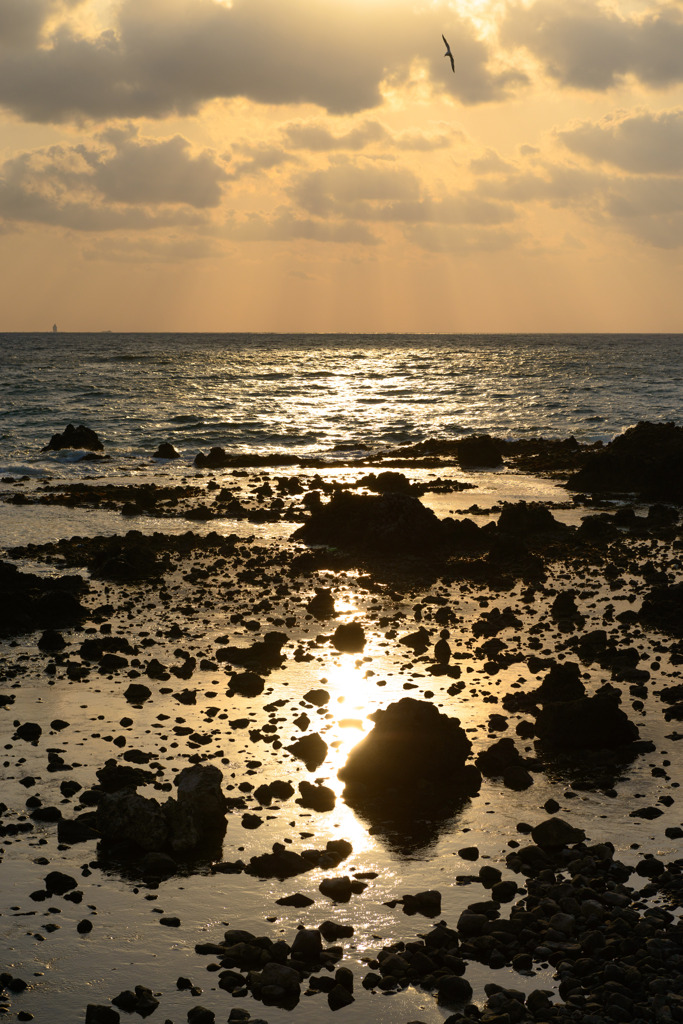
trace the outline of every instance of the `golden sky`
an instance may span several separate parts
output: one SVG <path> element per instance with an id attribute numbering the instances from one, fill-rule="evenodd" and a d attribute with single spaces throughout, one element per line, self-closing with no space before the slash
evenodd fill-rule
<path id="1" fill-rule="evenodd" d="M 571 0 L 123 0 L 0 0 L 0 219 L 0 331 L 61 330 L 469 332 L 682 331 L 683 325 L 683 3 Z M 442 32 L 450 43 L 456 70 L 444 54 Z"/>

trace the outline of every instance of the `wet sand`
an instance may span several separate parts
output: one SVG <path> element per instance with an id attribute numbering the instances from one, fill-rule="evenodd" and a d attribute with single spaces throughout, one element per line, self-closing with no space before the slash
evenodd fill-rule
<path id="1" fill-rule="evenodd" d="M 3 556 L 40 579 L 78 574 L 85 584 L 72 595 L 84 614 L 61 624 L 51 608 L 6 606 L 0 664 L 3 725 L 2 901 L 0 921 L 6 954 L 3 999 L 9 1018 L 76 1022 L 115 1011 L 111 1000 L 142 985 L 132 1011 L 168 1021 L 241 1019 L 319 1021 L 333 1012 L 350 1021 L 432 1022 L 506 1012 L 509 1020 L 678 1020 L 680 811 L 679 711 L 680 645 L 661 607 L 646 612 L 652 591 L 680 580 L 680 509 L 564 491 L 562 465 L 551 476 L 416 466 L 399 470 L 410 484 L 421 484 L 421 506 L 490 531 L 470 546 L 414 547 L 410 530 L 385 550 L 334 545 L 311 547 L 290 537 L 338 490 L 386 467 L 208 469 L 183 482 L 167 473 L 163 494 L 130 480 L 114 493 L 88 481 L 79 492 L 5 481 L 1 497 L 28 518 L 68 508 L 84 527 L 77 536 L 12 547 Z M 398 812 L 348 804 L 338 772 L 373 724 L 368 716 L 408 696 L 459 720 L 472 746 L 470 764 L 500 739 L 512 739 L 526 783 L 488 767 L 475 794 Z M 177 793 L 177 775 L 192 764 L 219 768 L 226 805 L 225 836 L 176 858 L 173 873 L 159 873 L 129 836 L 102 838 L 103 769 L 108 762 L 143 771 L 136 793 L 164 804 Z M 590 700 L 606 684 L 619 690 L 619 708 L 639 734 L 627 742 L 543 742 L 534 695 L 555 666 L 570 663 Z M 282 941 L 277 957 L 299 973 L 299 992 L 260 993 L 254 951 Z M 639 988 L 605 969 L 635 956 L 606 908 L 615 907 L 650 947 L 650 963 L 626 964 L 640 975 Z M 528 514 L 516 532 L 500 530 L 502 499 L 514 506 L 538 498 L 558 529 Z M 275 843 L 307 857 L 311 868 L 285 879 L 263 866 Z M 544 846 L 534 841 L 531 828 L 558 817 L 586 836 Z M 327 921 L 344 928 L 324 927 L 320 951 L 296 957 L 295 936 L 308 935 Z M 363 631 L 353 650 L 341 650 L 338 627 L 354 623 Z M 462 975 L 473 988 L 451 993 L 440 979 Z M 317 759 L 296 744 L 311 735 L 324 743 Z M 496 997 L 490 984 L 539 997 Z M 441 900 L 412 902 L 403 897 L 436 890 Z M 99 528 L 105 517 L 124 539 L 114 542 Z M 229 929 L 252 933 L 237 953 Z M 524 912 L 526 933 L 504 926 Z M 492 878 L 509 884 L 492 899 Z M 434 953 L 438 934 L 450 960 Z M 654 923 L 657 906 L 675 911 Z"/>

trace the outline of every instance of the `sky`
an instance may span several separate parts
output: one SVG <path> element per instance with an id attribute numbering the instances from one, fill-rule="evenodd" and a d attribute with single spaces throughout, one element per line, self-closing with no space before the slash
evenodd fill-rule
<path id="1" fill-rule="evenodd" d="M 63 331 L 484 332 L 683 332 L 683 0 L 657 3 L 628 0 L 181 0 L 0 0 L 0 331 Z M 455 70 L 445 54 L 442 33 L 450 44 Z"/>

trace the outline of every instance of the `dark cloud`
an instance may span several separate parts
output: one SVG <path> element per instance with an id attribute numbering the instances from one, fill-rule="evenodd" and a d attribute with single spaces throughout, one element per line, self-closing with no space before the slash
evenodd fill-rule
<path id="1" fill-rule="evenodd" d="M 565 86 L 602 91 L 614 86 L 626 75 L 632 75 L 648 86 L 661 88 L 683 81 L 683 10 L 672 4 L 660 6 L 642 17 L 620 15 L 616 9 L 587 0 L 540 0 L 528 7 L 517 3 L 510 4 L 501 26 L 501 40 L 505 45 L 524 46 L 541 61 L 547 74 Z"/>
<path id="2" fill-rule="evenodd" d="M 61 226 L 80 231 L 107 231 L 125 228 L 143 230 L 170 225 L 197 225 L 206 219 L 198 211 L 217 205 L 221 198 L 220 185 L 226 174 L 209 153 L 192 156 L 187 141 L 178 136 L 168 140 L 140 139 L 131 128 L 105 132 L 91 145 L 57 146 L 18 155 L 6 161 L 0 169 L 0 216 L 10 222 L 30 222 Z"/>
<path id="3" fill-rule="evenodd" d="M 357 2 L 349 0 L 233 0 L 231 6 L 211 0 L 121 0 L 115 23 L 96 38 L 85 38 L 63 22 L 41 46 L 3 47 L 0 63 L 0 102 L 26 119 L 47 123 L 83 118 L 148 117 L 195 113 L 202 103 L 218 97 L 243 97 L 265 104 L 314 103 L 338 115 L 375 107 L 380 101 L 380 84 L 388 78 L 398 85 L 407 80 L 414 59 L 428 66 L 432 78 L 468 105 L 500 99 L 527 78 L 515 70 L 495 70 L 489 67 L 489 46 L 478 38 L 472 23 L 456 14 L 444 0 L 432 4 Z M 36 25 L 53 5 L 46 0 L 21 0 L 37 9 L 23 31 L 25 40 L 35 39 Z M 456 63 L 455 75 L 442 59 L 440 34 L 447 26 Z M 0 16 L 9 17 L 18 0 L 0 0 Z"/>
<path id="4" fill-rule="evenodd" d="M 42 32 L 48 19 L 65 12 L 80 5 L 85 0 L 0 0 L 0 53 L 10 48 L 24 49 L 34 47 L 40 42 Z"/>
<path id="5" fill-rule="evenodd" d="M 608 163 L 627 171 L 642 174 L 670 174 L 683 171 L 683 109 L 658 113 L 643 112 L 629 116 L 607 118 L 599 123 L 584 122 L 570 129 L 557 132 L 557 137 L 573 152 L 585 156 L 594 161 Z"/>
<path id="6" fill-rule="evenodd" d="M 234 157 L 227 177 L 231 180 L 236 180 L 270 170 L 286 163 L 296 162 L 296 158 L 284 150 L 281 146 L 264 143 L 235 143 L 232 148 L 233 154 L 239 154 L 243 159 Z"/>

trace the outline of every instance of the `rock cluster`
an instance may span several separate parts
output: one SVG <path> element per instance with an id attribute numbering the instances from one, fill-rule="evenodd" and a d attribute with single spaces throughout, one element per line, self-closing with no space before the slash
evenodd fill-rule
<path id="1" fill-rule="evenodd" d="M 326 993 L 329 1008 L 335 1010 L 353 1002 L 353 973 L 347 968 L 334 968 L 343 955 L 342 946 L 323 948 L 321 929 L 300 929 L 291 943 L 282 940 L 274 941 L 266 936 L 257 936 L 246 930 L 231 929 L 226 931 L 220 943 L 199 943 L 194 950 L 201 955 L 211 955 L 217 958 L 221 968 L 218 974 L 218 986 L 238 998 L 250 995 L 266 1004 L 292 1010 L 299 1002 L 304 981 L 308 981 L 308 994 Z M 325 971 L 323 975 L 315 975 L 316 971 Z"/>

